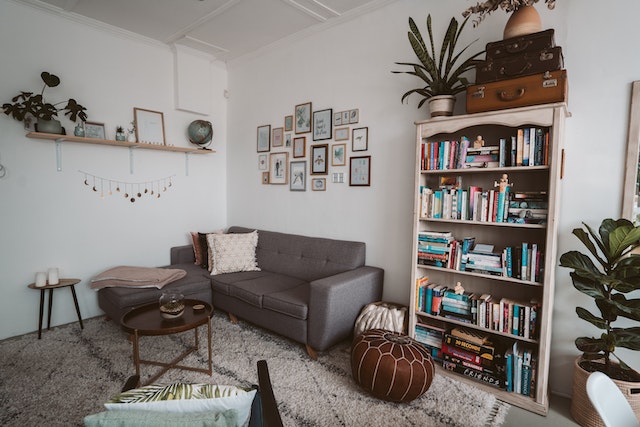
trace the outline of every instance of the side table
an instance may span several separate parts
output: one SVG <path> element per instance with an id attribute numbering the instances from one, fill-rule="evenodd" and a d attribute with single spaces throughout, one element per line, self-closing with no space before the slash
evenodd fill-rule
<path id="1" fill-rule="evenodd" d="M 73 298 L 77 315 L 81 329 L 83 329 L 83 325 L 79 307 L 77 298 L 74 286 L 82 280 L 79 279 L 60 279 L 59 283 L 54 285 L 46 285 L 38 288 L 34 283 L 29 284 L 28 287 L 36 290 L 40 290 L 40 299 L 38 331 L 38 339 L 41 339 L 42 324 L 44 307 L 45 291 L 49 289 L 48 315 L 47 330 L 50 330 L 52 306 L 53 290 L 57 288 L 68 287 L 70 288 Z"/>

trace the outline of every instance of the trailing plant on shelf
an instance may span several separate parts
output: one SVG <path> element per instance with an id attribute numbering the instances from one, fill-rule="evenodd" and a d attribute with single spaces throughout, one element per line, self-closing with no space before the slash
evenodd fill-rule
<path id="1" fill-rule="evenodd" d="M 580 366 L 589 372 L 600 371 L 615 379 L 625 381 L 640 381 L 640 375 L 626 364 L 614 352 L 618 346 L 632 350 L 640 350 L 640 326 L 618 327 L 613 325 L 620 317 L 640 322 L 640 298 L 627 298 L 628 294 L 640 289 L 640 255 L 634 254 L 633 250 L 640 246 L 640 226 L 635 226 L 627 219 L 604 219 L 597 232 L 583 223 L 586 229 L 576 228 L 572 232 L 584 245 L 600 266 L 595 265 L 591 257 L 578 251 L 569 251 L 560 256 L 560 266 L 574 269 L 570 274 L 574 288 L 593 298 L 600 314 L 594 314 L 582 307 L 577 307 L 576 312 L 579 318 L 583 319 L 602 331 L 599 337 L 580 337 L 575 340 L 576 347 L 583 352 L 581 359 Z M 613 362 L 612 357 L 618 362 Z"/>
<path id="2" fill-rule="evenodd" d="M 478 2 L 475 6 L 471 6 L 465 10 L 462 14 L 463 17 L 467 18 L 472 14 L 476 14 L 479 16 L 473 22 L 474 27 L 478 26 L 485 18 L 488 15 L 499 8 L 503 9 L 505 12 L 510 13 L 516 11 L 525 6 L 532 6 L 540 0 L 488 0 L 483 2 Z M 556 0 L 544 0 L 550 10 L 554 9 Z"/>
<path id="3" fill-rule="evenodd" d="M 462 55 L 477 39 L 467 45 L 456 53 L 457 44 L 462 31 L 467 23 L 468 17 L 461 24 L 452 16 L 438 53 L 434 45 L 431 15 L 429 14 L 426 21 L 429 40 L 429 45 L 426 44 L 419 29 L 411 17 L 409 19 L 409 26 L 408 39 L 420 63 L 396 62 L 396 64 L 411 67 L 412 71 L 391 71 L 395 73 L 401 73 L 413 75 L 421 79 L 424 85 L 404 93 L 401 99 L 402 102 L 413 93 L 420 95 L 424 98 L 418 103 L 418 109 L 430 98 L 441 95 L 449 95 L 453 96 L 466 90 L 466 87 L 470 84 L 467 78 L 462 76 L 466 72 L 473 69 L 480 60 L 476 59 L 483 51 L 474 54 L 465 60 L 461 60 Z"/>
<path id="4" fill-rule="evenodd" d="M 80 104 L 72 97 L 66 101 L 61 101 L 53 104 L 46 102 L 43 96 L 44 92 L 47 87 L 57 87 L 60 83 L 60 77 L 45 71 L 40 74 L 45 85 L 39 93 L 21 91 L 19 94 L 12 98 L 11 103 L 4 103 L 2 107 L 5 114 L 10 116 L 19 121 L 23 121 L 30 116 L 40 119 L 49 121 L 57 117 L 59 112 L 63 112 L 72 121 L 79 119 L 84 122 L 87 119 L 86 108 Z M 57 106 L 66 103 L 64 107 Z"/>

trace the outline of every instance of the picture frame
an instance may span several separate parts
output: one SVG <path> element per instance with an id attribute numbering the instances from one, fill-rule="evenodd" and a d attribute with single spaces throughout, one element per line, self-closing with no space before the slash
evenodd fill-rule
<path id="1" fill-rule="evenodd" d="M 333 135 L 332 128 L 333 123 L 332 118 L 333 116 L 332 109 L 323 109 L 325 110 L 313 111 L 313 141 L 331 139 Z"/>
<path id="2" fill-rule="evenodd" d="M 336 128 L 334 131 L 334 140 L 337 141 L 348 140 L 349 138 L 349 127 L 344 127 L 340 128 Z"/>
<path id="3" fill-rule="evenodd" d="M 285 132 L 289 132 L 293 130 L 293 115 L 286 115 L 284 119 L 284 130 Z"/>
<path id="4" fill-rule="evenodd" d="M 138 142 L 152 144 L 166 145 L 165 137 L 163 112 L 161 112 L 134 107 L 134 116 L 136 137 Z M 86 134 L 86 127 L 85 129 L 85 136 Z"/>
<path id="5" fill-rule="evenodd" d="M 311 122 L 312 102 L 306 102 L 308 103 L 299 104 L 295 106 L 294 122 L 295 126 L 295 134 L 310 133 L 312 124 Z"/>
<path id="6" fill-rule="evenodd" d="M 356 152 L 361 151 L 368 151 L 368 127 L 362 127 L 360 128 L 354 128 L 352 131 L 352 151 Z"/>
<path id="7" fill-rule="evenodd" d="M 272 131 L 272 147 L 282 147 L 284 144 L 284 131 L 282 127 L 277 127 L 279 128 L 274 128 Z"/>
<path id="8" fill-rule="evenodd" d="M 258 157 L 258 169 L 262 171 L 268 170 L 269 165 L 268 160 L 268 155 L 266 154 L 260 154 Z"/>
<path id="9" fill-rule="evenodd" d="M 104 123 L 85 121 L 84 125 L 85 133 L 85 137 L 87 138 L 106 139 L 105 132 L 105 125 Z"/>
<path id="10" fill-rule="evenodd" d="M 277 185 L 284 185 L 288 183 L 288 152 L 279 152 L 275 153 L 271 152 L 269 160 L 269 183 Z"/>
<path id="11" fill-rule="evenodd" d="M 328 172 L 327 162 L 328 148 L 328 144 L 320 144 L 318 145 L 313 145 L 311 148 L 311 158 L 310 156 L 311 167 L 310 167 L 312 175 L 326 175 Z"/>
<path id="12" fill-rule="evenodd" d="M 334 172 L 332 175 L 332 182 L 335 183 L 344 183 L 344 173 L 342 172 Z"/>
<path id="13" fill-rule="evenodd" d="M 349 110 L 348 115 L 349 113 L 349 119 L 348 124 L 353 124 L 358 123 L 359 121 L 359 109 L 351 109 L 353 110 Z M 348 123 L 343 122 L 343 124 L 347 124 Z"/>
<path id="14" fill-rule="evenodd" d="M 370 186 L 371 157 L 372 156 L 361 156 L 357 157 L 350 157 L 350 165 L 349 186 Z"/>
<path id="15" fill-rule="evenodd" d="M 346 166 L 346 144 L 342 143 L 342 144 L 332 144 L 331 165 L 334 166 Z"/>
<path id="16" fill-rule="evenodd" d="M 342 120 L 342 125 L 350 124 L 349 123 L 349 111 L 343 111 L 342 113 L 341 111 L 342 117 L 341 122 Z"/>
<path id="17" fill-rule="evenodd" d="M 334 127 L 343 125 L 342 120 L 342 112 L 336 112 L 335 114 L 334 112 L 334 117 L 333 121 Z"/>
<path id="18" fill-rule="evenodd" d="M 269 173 L 267 170 L 266 172 L 262 172 L 261 177 L 261 181 L 263 185 L 269 184 Z"/>
<path id="19" fill-rule="evenodd" d="M 290 164 L 290 191 L 306 191 L 306 182 L 307 178 L 306 175 L 307 161 L 292 161 Z"/>
<path id="20" fill-rule="evenodd" d="M 286 133 L 285 136 L 285 147 L 290 148 L 292 145 L 292 137 L 291 133 Z"/>
<path id="21" fill-rule="evenodd" d="M 302 158 L 306 157 L 306 137 L 302 136 L 304 137 L 295 137 L 293 140 L 293 157 L 296 158 Z"/>
<path id="22" fill-rule="evenodd" d="M 271 148 L 271 125 L 263 125 L 257 127 L 257 152 L 269 152 Z"/>
<path id="23" fill-rule="evenodd" d="M 326 191 L 326 179 L 324 178 L 313 178 L 312 181 L 311 185 L 312 191 Z"/>

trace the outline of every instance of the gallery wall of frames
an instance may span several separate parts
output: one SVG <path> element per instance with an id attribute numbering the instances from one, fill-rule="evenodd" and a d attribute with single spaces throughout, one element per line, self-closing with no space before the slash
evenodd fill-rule
<path id="1" fill-rule="evenodd" d="M 348 184 L 355 187 L 369 187 L 371 182 L 371 157 L 368 153 L 369 145 L 369 128 L 361 124 L 359 108 L 337 111 L 332 108 L 313 110 L 312 102 L 295 105 L 292 115 L 284 115 L 282 123 L 261 125 L 257 127 L 257 143 L 258 167 L 261 172 L 262 184 L 288 186 L 290 191 L 327 191 L 327 180 L 332 184 Z"/>

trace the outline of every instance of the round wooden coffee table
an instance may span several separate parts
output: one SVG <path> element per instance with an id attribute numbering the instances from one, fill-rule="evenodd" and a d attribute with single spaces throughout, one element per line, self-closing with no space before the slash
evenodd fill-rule
<path id="1" fill-rule="evenodd" d="M 137 307 L 124 314 L 120 322 L 125 329 L 133 334 L 133 358 L 136 371 L 136 375 L 140 376 L 140 364 L 148 364 L 162 367 L 159 371 L 146 382 L 146 384 L 152 383 L 170 369 L 181 369 L 212 374 L 211 318 L 213 311 L 212 305 L 202 301 L 190 299 L 185 299 L 185 309 L 183 315 L 176 319 L 169 320 L 162 317 L 159 308 L 159 302 L 147 304 Z M 139 336 L 148 336 L 169 335 L 194 329 L 195 339 L 195 344 L 169 363 L 164 362 L 140 359 L 139 350 Z M 193 352 L 198 350 L 199 343 L 198 334 L 198 327 L 207 324 L 208 368 L 200 368 L 188 366 L 179 364 L 184 358 Z M 200 310 L 193 310 L 196 305 L 205 306 Z"/>

